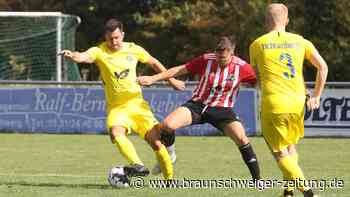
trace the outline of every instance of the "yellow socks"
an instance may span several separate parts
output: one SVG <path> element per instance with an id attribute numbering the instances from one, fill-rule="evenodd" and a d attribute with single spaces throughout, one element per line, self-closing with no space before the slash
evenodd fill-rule
<path id="1" fill-rule="evenodd" d="M 125 136 L 122 135 L 115 138 L 115 141 L 118 148 L 123 157 L 131 164 L 138 164 L 143 165 L 143 164 L 136 151 L 133 145 L 129 139 Z"/>
<path id="2" fill-rule="evenodd" d="M 115 140 L 116 144 L 120 152 L 125 159 L 131 164 L 138 164 L 143 165 L 143 164 L 136 152 L 136 151 L 133 145 L 129 139 L 125 136 L 119 136 L 115 138 Z M 171 160 L 166 148 L 162 145 L 160 149 L 156 151 L 155 152 L 158 161 L 162 172 L 164 177 L 166 180 L 173 179 L 173 168 Z"/>
<path id="3" fill-rule="evenodd" d="M 300 191 L 304 191 L 307 190 L 305 183 L 305 178 L 303 173 L 301 169 L 297 163 L 295 157 L 287 156 L 285 156 L 278 160 L 278 165 L 280 168 L 284 176 L 284 179 L 289 180 L 296 180 L 297 185 L 295 185 Z M 289 188 L 291 187 L 286 187 Z"/>
<path id="4" fill-rule="evenodd" d="M 173 179 L 173 168 L 171 160 L 169 155 L 165 147 L 165 146 L 162 145 L 160 149 L 156 151 L 155 152 L 156 156 L 160 166 L 161 171 L 162 171 L 165 180 Z"/>
<path id="5" fill-rule="evenodd" d="M 289 156 L 298 164 L 298 160 L 299 158 L 297 153 L 294 153 Z"/>
<path id="6" fill-rule="evenodd" d="M 298 164 L 298 154 L 296 153 L 291 154 L 293 155 L 289 155 L 290 157 L 294 162 Z M 290 180 L 290 176 L 289 178 L 288 175 L 283 172 L 283 179 L 286 180 Z M 288 183 L 286 186 L 286 190 L 289 191 L 293 191 L 294 187 L 288 186 Z"/>

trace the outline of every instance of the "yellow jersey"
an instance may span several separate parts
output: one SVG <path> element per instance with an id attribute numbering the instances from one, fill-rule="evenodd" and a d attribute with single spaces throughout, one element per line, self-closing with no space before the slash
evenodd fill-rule
<path id="1" fill-rule="evenodd" d="M 141 88 L 137 82 L 136 67 L 138 62 L 146 63 L 151 56 L 146 50 L 136 44 L 127 42 L 123 42 L 122 47 L 120 50 L 114 52 L 110 50 L 105 41 L 99 45 L 91 48 L 87 51 L 90 56 L 94 61 L 94 62 L 99 68 L 104 87 L 107 104 L 108 107 L 124 104 L 131 99 L 136 98 L 143 98 Z"/>
<path id="2" fill-rule="evenodd" d="M 263 113 L 266 109 L 267 110 L 273 113 L 299 113 L 304 109 L 305 95 L 305 87 L 303 75 L 303 66 L 304 58 L 310 60 L 312 53 L 316 50 L 313 44 L 299 35 L 286 32 L 272 31 L 258 38 L 251 44 L 249 49 L 250 57 L 250 64 L 257 69 L 261 94 L 261 108 Z"/>

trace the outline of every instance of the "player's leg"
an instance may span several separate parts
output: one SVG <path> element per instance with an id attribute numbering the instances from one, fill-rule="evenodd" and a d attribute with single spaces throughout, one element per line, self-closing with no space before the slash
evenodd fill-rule
<path id="1" fill-rule="evenodd" d="M 287 148 L 286 149 L 276 152 L 273 153 L 275 157 L 279 167 L 281 170 L 283 174 L 284 180 L 289 181 L 293 181 L 292 184 L 293 185 L 297 184 L 297 187 L 301 192 L 306 193 L 304 192 L 309 193 L 313 191 L 307 191 L 310 190 L 305 183 L 305 178 L 303 173 L 300 167 L 293 156 L 289 155 Z M 293 188 L 290 187 L 286 187 L 284 193 L 289 192 L 289 196 L 293 196 L 291 195 L 293 192 Z"/>
<path id="2" fill-rule="evenodd" d="M 145 136 L 145 140 L 147 141 L 154 151 L 159 164 L 160 168 L 163 173 L 164 179 L 169 180 L 169 179 L 173 179 L 173 169 L 172 162 L 169 155 L 168 151 L 167 151 L 165 146 L 161 143 L 160 138 L 160 134 L 159 125 L 155 125 Z"/>
<path id="3" fill-rule="evenodd" d="M 283 147 L 288 147 L 288 143 L 283 143 L 284 141 L 280 134 L 279 130 L 284 134 L 282 130 L 275 127 L 279 127 L 273 124 L 274 122 L 276 125 L 277 121 L 276 120 L 272 120 L 274 119 L 272 114 L 267 114 L 261 113 L 261 124 L 262 132 L 264 139 L 270 150 L 272 154 L 276 160 L 279 167 L 281 171 L 283 176 L 283 180 L 287 181 L 291 175 L 290 175 L 289 171 L 283 170 L 281 168 L 276 157 L 276 154 L 279 153 L 281 157 L 284 156 L 284 157 L 288 155 L 288 149 L 287 149 Z M 283 186 L 285 187 L 283 192 L 282 197 L 290 197 L 294 196 L 293 189 L 294 191 L 294 187 L 289 187 L 287 185 Z"/>
<path id="4" fill-rule="evenodd" d="M 130 165 L 125 168 L 129 176 L 144 176 L 149 174 L 149 170 L 144 167 L 143 163 L 139 157 L 134 146 L 131 141 L 127 138 L 127 134 L 130 133 L 130 128 L 132 121 L 130 120 L 128 112 L 123 108 L 112 108 L 109 112 L 107 118 L 107 128 L 109 128 L 109 132 L 110 138 L 112 143 L 115 144 L 122 156 L 127 160 Z"/>
<path id="5" fill-rule="evenodd" d="M 294 161 L 298 163 L 298 155 L 296 151 L 295 145 L 294 144 L 287 146 L 287 151 L 286 155 L 289 155 Z M 294 187 L 290 186 L 292 185 L 287 184 L 283 187 L 285 187 L 283 194 L 283 197 L 290 197 L 294 196 Z M 283 174 L 283 180 L 288 180 L 289 178 L 289 176 L 282 172 Z"/>
<path id="6" fill-rule="evenodd" d="M 222 131 L 229 137 L 231 138 L 238 147 L 241 153 L 242 157 L 250 172 L 253 180 L 257 180 L 261 178 L 260 175 L 260 170 L 257 158 L 255 153 L 246 135 L 245 130 L 239 119 L 235 113 L 233 112 L 231 108 L 213 107 L 209 107 L 205 113 L 204 117 L 208 122 L 217 128 Z"/>
<path id="7" fill-rule="evenodd" d="M 145 139 L 151 146 L 155 153 L 157 159 L 159 163 L 160 168 L 163 173 L 165 179 L 172 179 L 173 173 L 172 163 L 168 153 L 165 147 L 160 140 L 160 125 L 154 116 L 147 102 L 143 100 L 137 110 L 132 110 L 133 112 L 132 116 L 133 118 L 132 130 L 139 134 L 141 138 Z M 135 105 L 132 107 L 135 108 Z"/>
<path id="8" fill-rule="evenodd" d="M 283 197 L 290 197 L 294 196 L 294 184 L 288 184 L 288 181 L 294 181 L 293 177 L 297 176 L 300 178 L 304 177 L 301 171 L 296 164 L 294 158 L 293 158 L 289 155 L 287 147 L 277 152 L 273 152 L 273 154 L 281 171 L 283 175 L 283 180 L 287 182 L 284 186 Z"/>
<path id="9" fill-rule="evenodd" d="M 136 152 L 136 150 L 133 145 L 131 141 L 127 138 L 126 134 L 126 130 L 124 127 L 120 126 L 112 126 L 109 133 L 110 133 L 110 137 L 112 141 L 112 143 L 115 143 L 122 156 L 128 161 L 128 163 L 132 165 L 135 164 L 143 165 L 142 161 L 141 160 Z"/>
<path id="10" fill-rule="evenodd" d="M 292 159 L 298 163 L 298 155 L 296 151 L 295 145 L 293 144 L 289 145 L 288 145 L 287 149 L 285 149 L 279 154 L 287 155 Z M 294 186 L 291 184 L 285 184 L 284 187 L 285 188 L 283 193 L 282 197 L 290 197 L 294 196 Z M 286 172 L 284 171 L 282 171 L 283 176 L 283 180 L 288 181 L 290 176 L 291 175 L 286 174 Z"/>
<path id="11" fill-rule="evenodd" d="M 287 147 L 287 148 L 289 156 L 292 157 L 293 160 L 297 163 L 299 163 L 299 157 L 297 152 L 296 145 L 294 144 L 292 144 Z"/>
<path id="12" fill-rule="evenodd" d="M 166 147 L 171 159 L 171 160 L 174 165 L 176 161 L 175 144 L 174 146 L 175 136 L 175 130 L 182 127 L 189 125 L 192 123 L 192 117 L 190 109 L 186 107 L 182 106 L 181 106 L 171 113 L 165 118 L 161 124 L 160 131 L 160 138 L 162 142 Z M 157 163 L 152 170 L 153 175 L 154 174 L 159 174 L 161 171 L 161 166 Z"/>
<path id="13" fill-rule="evenodd" d="M 293 114 L 291 115 L 291 119 L 290 121 L 295 124 L 289 124 L 289 128 L 290 132 L 291 130 L 296 132 L 297 137 L 293 136 L 298 139 L 296 139 L 287 147 L 289 156 L 291 157 L 300 169 L 301 171 L 301 168 L 299 164 L 298 151 L 297 153 L 296 145 L 298 142 L 300 137 L 301 139 L 304 135 L 304 111 L 301 112 L 303 113 L 297 114 Z M 318 195 L 315 195 L 309 186 L 304 184 L 305 182 L 305 176 L 302 183 L 301 181 L 301 187 L 297 188 L 303 193 L 305 197 L 315 197 Z"/>
<path id="14" fill-rule="evenodd" d="M 308 193 L 312 192 L 305 184 L 304 186 L 305 180 L 304 175 L 297 161 L 297 154 L 294 144 L 297 144 L 300 138 L 303 137 L 303 128 L 300 123 L 302 123 L 301 116 L 300 117 L 296 114 L 270 114 L 262 114 L 262 124 L 263 136 L 274 156 L 281 171 L 282 171 L 284 179 L 288 181 L 297 181 L 298 187 L 300 191 Z M 287 187 L 284 192 L 285 196 L 293 196 L 292 189 Z M 290 154 L 289 151 L 294 152 L 294 154 Z"/>
<path id="15" fill-rule="evenodd" d="M 205 106 L 201 103 L 196 102 L 192 101 L 189 101 L 184 104 L 176 109 L 165 118 L 161 124 L 161 132 L 167 134 L 171 133 L 175 133 L 175 130 L 192 124 L 197 124 L 201 122 L 201 118 L 203 109 Z M 165 139 L 165 143 L 167 143 L 166 141 Z M 170 143 L 167 144 L 171 144 L 171 141 Z"/>
<path id="16" fill-rule="evenodd" d="M 251 145 L 245 133 L 245 130 L 242 124 L 238 121 L 234 121 L 226 125 L 223 129 L 224 133 L 232 139 L 238 147 L 242 156 L 242 157 L 250 172 L 253 179 L 253 180 L 257 180 L 261 178 L 260 175 L 260 170 L 257 158 L 252 146 Z"/>
<path id="17" fill-rule="evenodd" d="M 182 127 L 190 125 L 192 121 L 191 111 L 186 107 L 181 106 L 176 109 L 165 118 L 161 124 L 161 132 L 160 137 L 162 141 L 167 147 L 169 154 L 172 155 L 172 153 L 175 153 L 174 145 L 175 139 L 175 130 Z M 176 160 L 176 155 L 173 156 L 175 156 L 174 160 Z"/>
<path id="18" fill-rule="evenodd" d="M 176 162 L 177 158 L 175 148 L 175 132 L 169 133 L 164 131 L 160 131 L 160 138 L 161 142 L 165 145 L 167 151 L 170 157 L 170 159 L 173 165 L 174 166 Z M 152 170 L 152 174 L 158 174 L 162 172 L 160 166 L 158 162 L 153 168 Z"/>
<path id="19" fill-rule="evenodd" d="M 162 124 L 160 124 L 160 138 L 161 142 L 165 145 L 168 152 L 170 156 L 172 163 L 175 164 L 176 160 L 175 143 L 175 130 L 168 132 L 164 130 Z M 152 170 L 153 175 L 154 174 L 157 174 L 157 172 L 160 172 L 158 167 L 157 167 Z"/>
<path id="20" fill-rule="evenodd" d="M 187 107 L 182 106 L 180 107 L 179 107 L 169 114 L 163 121 L 161 125 L 161 129 L 166 132 L 169 133 L 174 133 L 176 129 L 186 126 L 190 125 L 192 122 L 192 117 L 191 110 Z"/>

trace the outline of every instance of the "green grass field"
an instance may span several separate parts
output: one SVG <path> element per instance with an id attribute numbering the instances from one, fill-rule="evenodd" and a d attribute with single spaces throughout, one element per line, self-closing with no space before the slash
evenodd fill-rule
<path id="1" fill-rule="evenodd" d="M 148 184 L 142 189 L 129 188 L 125 189 L 115 189 L 109 186 L 106 179 L 108 170 L 114 165 L 125 163 L 119 153 L 109 141 L 108 137 L 104 135 L 74 135 L 14 134 L 0 134 L 0 197 L 11 197 L 19 196 L 28 197 L 76 197 L 80 196 L 89 197 L 96 196 L 100 197 L 135 196 L 139 197 L 152 196 L 179 196 L 183 197 L 192 196 L 210 197 L 215 196 L 248 196 L 277 197 L 281 192 L 280 188 L 267 189 L 261 192 L 254 189 L 223 188 L 215 189 L 160 189 L 150 188 Z M 175 169 L 176 179 L 199 179 L 250 179 L 248 171 L 241 159 L 238 150 L 228 138 L 222 137 L 178 137 L 176 141 L 178 160 Z M 330 180 L 336 178 L 344 181 L 344 187 L 338 189 L 328 188 L 324 191 L 317 192 L 320 196 L 327 197 L 350 196 L 350 190 L 347 185 L 350 181 L 350 139 L 304 139 L 299 146 L 300 161 L 306 177 L 310 179 L 321 179 Z M 280 179 L 281 175 L 262 138 L 254 136 L 251 140 L 257 153 L 261 166 L 262 174 L 265 179 Z M 135 136 L 130 136 L 146 166 L 151 168 L 155 162 L 155 156 L 147 144 Z M 152 175 L 145 179 L 146 184 L 150 179 L 160 178 Z M 302 197 L 299 191 L 296 196 Z"/>

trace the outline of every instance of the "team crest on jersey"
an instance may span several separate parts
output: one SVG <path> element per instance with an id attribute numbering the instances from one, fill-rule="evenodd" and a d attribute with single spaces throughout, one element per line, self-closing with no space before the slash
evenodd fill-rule
<path id="1" fill-rule="evenodd" d="M 228 76 L 227 79 L 229 81 L 234 81 L 236 79 L 234 75 L 230 75 L 232 76 Z"/>
<path id="2" fill-rule="evenodd" d="M 130 69 L 127 69 L 120 72 L 121 73 L 116 72 L 114 73 L 116 78 L 117 78 L 117 80 L 126 78 L 128 75 L 130 71 Z"/>

